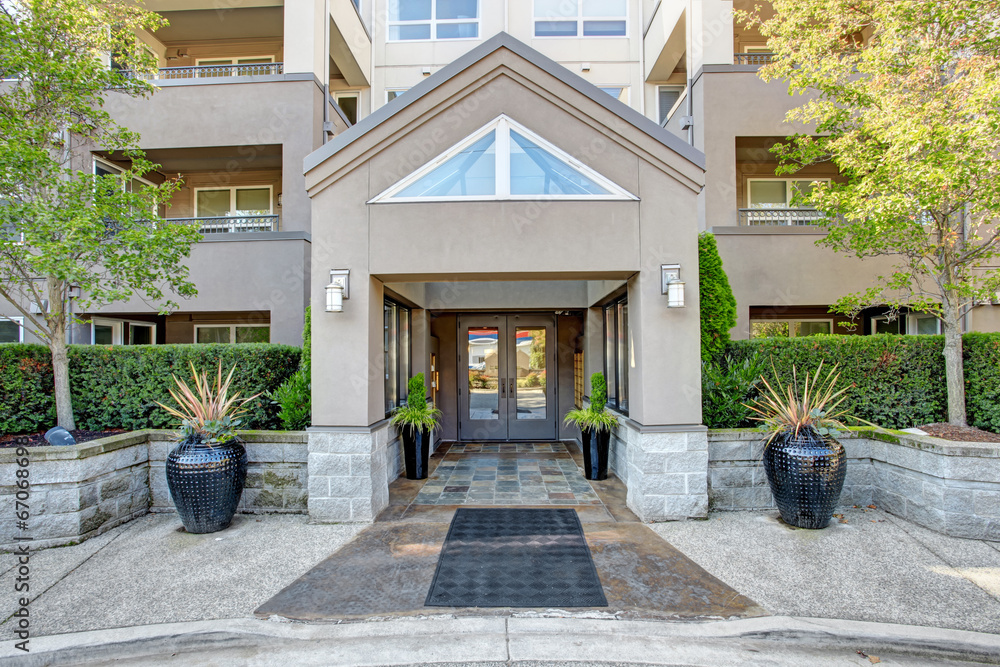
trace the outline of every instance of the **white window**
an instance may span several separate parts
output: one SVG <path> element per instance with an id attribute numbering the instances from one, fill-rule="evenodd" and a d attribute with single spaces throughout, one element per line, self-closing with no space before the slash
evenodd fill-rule
<path id="1" fill-rule="evenodd" d="M 399 89 L 390 89 L 386 90 L 386 103 L 390 102 L 398 97 L 408 90 L 407 88 L 403 88 Z"/>
<path id="2" fill-rule="evenodd" d="M 748 203 L 751 208 L 790 208 L 796 194 L 807 197 L 813 190 L 813 182 L 828 182 L 830 178 L 796 179 L 786 179 L 772 178 L 770 179 L 748 179 Z"/>
<path id="3" fill-rule="evenodd" d="M 359 94 L 355 91 L 350 92 L 336 93 L 336 100 L 337 104 L 351 125 L 356 124 L 358 120 L 359 102 Z"/>
<path id="4" fill-rule="evenodd" d="M 614 98 L 624 103 L 628 103 L 628 86 L 598 86 L 600 90 L 608 94 Z"/>
<path id="5" fill-rule="evenodd" d="M 247 186 L 249 187 L 195 188 L 195 216 L 199 218 L 216 217 L 249 217 L 272 214 L 272 186 Z"/>
<path id="6" fill-rule="evenodd" d="M 96 318 L 92 320 L 91 332 L 92 334 L 91 343 L 95 345 L 121 345 L 123 340 L 123 321 L 102 319 Z"/>
<path id="7" fill-rule="evenodd" d="M 657 87 L 657 116 L 659 124 L 663 125 L 673 114 L 674 109 L 679 106 L 686 88 L 684 85 L 662 85 Z"/>
<path id="8" fill-rule="evenodd" d="M 534 36 L 539 37 L 627 37 L 628 13 L 628 0 L 534 0 Z"/>
<path id="9" fill-rule="evenodd" d="M 91 322 L 91 344 L 98 345 L 156 345 L 156 324 L 148 322 L 100 318 L 94 318 Z"/>
<path id="10" fill-rule="evenodd" d="M 213 324 L 211 325 L 195 325 L 195 342 L 203 344 L 218 343 L 270 343 L 270 325 L 242 324 Z"/>
<path id="11" fill-rule="evenodd" d="M 477 39 L 479 35 L 479 0 L 388 0 L 388 41 L 464 39 Z"/>
<path id="12" fill-rule="evenodd" d="M 906 320 L 907 335 L 936 335 L 942 333 L 941 322 L 937 317 L 927 314 L 922 314 L 912 313 L 907 315 Z"/>
<path id="13" fill-rule="evenodd" d="M 125 170 L 109 161 L 96 157 L 94 158 L 93 173 L 97 176 L 120 176 Z M 143 178 L 134 178 L 125 186 L 125 190 L 129 192 L 137 192 L 141 187 L 154 185 L 151 182 Z"/>
<path id="14" fill-rule="evenodd" d="M 828 334 L 833 333 L 833 319 L 801 319 L 787 320 L 765 319 L 765 320 L 751 320 L 750 338 L 795 337 Z"/>
<path id="15" fill-rule="evenodd" d="M 579 199 L 634 200 L 638 198 L 506 116 L 502 115 L 461 142 L 374 198 L 369 203 L 379 202 L 537 199 Z"/>
<path id="16" fill-rule="evenodd" d="M 197 59 L 196 66 L 210 69 L 198 70 L 198 76 L 204 78 L 239 76 L 264 75 L 274 73 L 271 66 L 274 62 L 274 56 L 247 56 L 249 57 Z"/>
<path id="17" fill-rule="evenodd" d="M 23 317 L 12 317 L 0 315 L 0 343 L 23 343 Z"/>

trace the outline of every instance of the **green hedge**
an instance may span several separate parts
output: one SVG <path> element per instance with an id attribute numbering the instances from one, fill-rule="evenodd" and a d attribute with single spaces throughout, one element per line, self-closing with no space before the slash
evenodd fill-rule
<path id="1" fill-rule="evenodd" d="M 236 364 L 232 389 L 246 396 L 275 389 L 297 370 L 301 351 L 295 347 L 272 344 L 240 344 L 232 345 L 88 346 L 69 346 L 70 380 L 77 428 L 92 430 L 115 428 L 133 429 L 174 427 L 174 421 L 154 401 L 170 403 L 169 388 L 173 386 L 172 375 L 190 382 L 190 361 L 199 371 L 215 370 L 221 359 L 224 372 Z M 40 345 L 0 345 L 0 434 L 38 432 L 55 423 L 51 362 L 48 349 Z M 278 406 L 263 396 L 252 403 L 243 423 L 246 429 L 266 429 L 281 428 L 277 416 Z"/>
<path id="2" fill-rule="evenodd" d="M 852 386 L 843 405 L 850 414 L 887 428 L 906 428 L 927 423 L 947 421 L 947 399 L 942 336 L 850 335 L 826 335 L 795 338 L 772 338 L 730 342 L 729 351 L 735 360 L 746 359 L 757 349 L 764 355 L 768 378 L 776 373 L 779 383 L 785 385 L 791 382 L 793 364 L 801 381 L 804 372 L 814 372 L 821 360 L 826 368 L 838 364 L 841 386 Z M 968 417 L 969 424 L 993 431 L 1000 431 L 1000 334 L 971 333 L 964 336 L 964 351 Z"/>

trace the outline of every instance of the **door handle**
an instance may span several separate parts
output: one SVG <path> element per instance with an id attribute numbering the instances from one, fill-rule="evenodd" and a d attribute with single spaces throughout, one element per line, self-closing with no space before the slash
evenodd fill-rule
<path id="1" fill-rule="evenodd" d="M 500 391 L 500 398 L 505 399 L 506 397 L 506 383 L 503 379 L 499 379 L 498 383 Z"/>
<path id="2" fill-rule="evenodd" d="M 510 385 L 509 386 L 509 394 L 512 398 L 515 394 L 515 381 L 513 378 L 509 380 Z"/>

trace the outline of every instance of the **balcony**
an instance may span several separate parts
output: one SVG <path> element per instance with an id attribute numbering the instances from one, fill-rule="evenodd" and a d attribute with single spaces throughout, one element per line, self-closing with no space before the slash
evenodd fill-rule
<path id="1" fill-rule="evenodd" d="M 752 52 L 750 53 L 734 53 L 734 65 L 751 66 L 762 66 L 772 63 L 776 59 L 777 55 L 769 52 Z"/>
<path id="2" fill-rule="evenodd" d="M 225 216 L 219 217 L 173 218 L 165 220 L 171 224 L 194 225 L 199 225 L 199 231 L 204 234 L 247 233 L 278 232 L 279 224 L 279 215 L 264 214 L 264 215 Z"/>
<path id="3" fill-rule="evenodd" d="M 247 77 L 279 75 L 283 74 L 283 62 L 273 63 L 239 64 L 230 65 L 198 66 L 159 68 L 155 74 L 140 73 L 126 70 L 121 72 L 125 76 L 131 78 L 141 78 L 151 81 L 178 80 L 207 80 L 203 83 L 212 83 L 211 79 L 234 77 Z"/>
<path id="4" fill-rule="evenodd" d="M 806 226 L 820 224 L 825 220 L 824 214 L 816 209 L 806 208 L 739 208 L 739 226 Z"/>

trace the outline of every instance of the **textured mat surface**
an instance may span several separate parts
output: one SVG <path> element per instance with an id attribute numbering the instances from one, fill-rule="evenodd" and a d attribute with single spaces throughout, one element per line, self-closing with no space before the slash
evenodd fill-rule
<path id="1" fill-rule="evenodd" d="M 477 509 L 464 507 L 457 510 L 451 524 L 425 604 L 429 606 L 462 607 L 608 607 L 577 513 L 571 509 Z"/>

